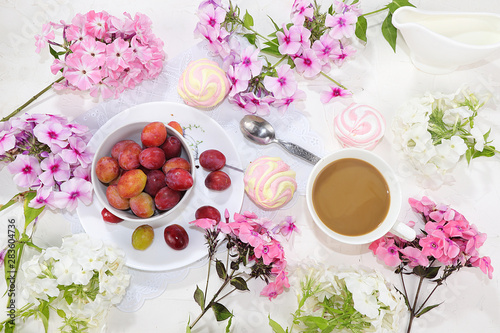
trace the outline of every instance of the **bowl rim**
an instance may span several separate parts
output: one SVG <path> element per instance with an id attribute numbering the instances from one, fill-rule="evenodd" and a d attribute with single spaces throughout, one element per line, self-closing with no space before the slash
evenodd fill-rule
<path id="1" fill-rule="evenodd" d="M 306 189 L 306 204 L 314 222 L 325 234 L 334 239 L 343 243 L 356 245 L 370 243 L 380 238 L 392 229 L 392 227 L 397 224 L 397 220 L 401 209 L 402 197 L 401 188 L 395 173 L 388 163 L 378 155 L 368 150 L 357 148 L 344 148 L 328 154 L 321 159 L 313 168 L 308 178 Z M 327 227 L 316 214 L 312 200 L 312 192 L 315 179 L 324 168 L 335 161 L 347 158 L 353 158 L 365 161 L 375 167 L 381 174 L 389 187 L 390 199 L 389 211 L 384 219 L 377 228 L 370 232 L 359 236 L 349 236 L 338 233 Z"/>
<path id="2" fill-rule="evenodd" d="M 106 154 L 102 154 L 101 149 L 104 142 L 116 141 L 115 143 L 126 139 L 124 138 L 117 141 L 112 139 L 112 138 L 117 132 L 122 131 L 126 128 L 139 126 L 141 123 L 142 128 L 153 121 L 142 121 L 138 122 L 128 123 L 115 129 L 104 138 L 97 148 L 92 161 L 91 180 L 94 196 L 98 198 L 99 203 L 111 213 L 125 221 L 142 224 L 157 222 L 163 218 L 165 218 L 184 204 L 188 199 L 193 189 L 196 176 L 195 167 L 195 160 L 193 154 L 186 140 L 181 133 L 169 125 L 162 121 L 158 121 L 164 124 L 167 129 L 168 136 L 175 136 L 180 140 L 183 150 L 186 153 L 191 166 L 190 172 L 193 179 L 193 186 L 184 192 L 184 194 L 179 202 L 171 209 L 157 213 L 158 209 L 155 209 L 155 213 L 153 216 L 146 218 L 142 218 L 134 215 L 130 210 L 120 210 L 113 207 L 109 204 L 104 191 L 101 189 L 106 189 L 108 185 L 103 183 L 98 180 L 95 169 L 96 164 L 99 159 L 104 156 L 110 156 L 111 150 Z M 165 225 L 170 221 L 166 220 L 162 225 Z"/>

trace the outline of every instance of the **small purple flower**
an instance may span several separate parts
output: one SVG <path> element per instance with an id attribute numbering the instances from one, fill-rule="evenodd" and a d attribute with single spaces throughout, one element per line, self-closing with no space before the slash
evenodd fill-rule
<path id="1" fill-rule="evenodd" d="M 54 121 L 46 121 L 48 122 L 38 124 L 34 127 L 33 132 L 36 137 L 40 142 L 48 145 L 50 149 L 57 152 L 62 148 L 64 148 L 68 145 L 66 140 L 71 136 L 71 131 L 65 126 L 58 122 Z"/>
<path id="2" fill-rule="evenodd" d="M 333 99 L 339 97 L 347 97 L 353 95 L 350 92 L 342 88 L 335 86 L 331 86 L 330 85 L 329 90 L 321 92 L 320 97 L 321 102 L 325 104 L 329 102 Z"/>
<path id="3" fill-rule="evenodd" d="M 16 159 L 11 163 L 7 167 L 10 173 L 14 175 L 13 179 L 17 186 L 29 188 L 40 185 L 40 181 L 38 177 L 42 171 L 39 164 L 38 160 L 34 157 L 29 155 L 17 155 Z"/>

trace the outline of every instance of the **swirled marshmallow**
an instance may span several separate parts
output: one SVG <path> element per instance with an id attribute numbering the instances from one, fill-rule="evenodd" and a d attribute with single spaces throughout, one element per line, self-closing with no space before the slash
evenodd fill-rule
<path id="1" fill-rule="evenodd" d="M 337 115 L 334 120 L 334 131 L 336 136 L 341 143 L 343 147 L 349 147 L 362 148 L 370 150 L 374 148 L 383 136 L 385 131 L 385 121 L 382 115 L 375 109 L 369 106 L 357 104 L 354 103 Z"/>
<path id="2" fill-rule="evenodd" d="M 245 190 L 248 196 L 258 205 L 266 209 L 277 209 L 288 203 L 292 199 L 297 187 L 296 178 L 296 173 L 282 160 L 278 157 L 261 156 L 254 161 L 250 163 L 245 171 L 244 178 Z"/>
<path id="3" fill-rule="evenodd" d="M 229 92 L 230 84 L 225 73 L 216 62 L 205 58 L 190 62 L 180 77 L 178 84 L 178 92 L 186 104 L 194 107 L 207 108 L 215 106 L 221 102 Z"/>

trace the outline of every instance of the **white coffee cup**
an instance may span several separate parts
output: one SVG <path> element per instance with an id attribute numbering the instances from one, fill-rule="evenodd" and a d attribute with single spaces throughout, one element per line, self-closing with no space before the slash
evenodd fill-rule
<path id="1" fill-rule="evenodd" d="M 307 183 L 306 192 L 306 199 L 308 208 L 317 226 L 325 233 L 332 238 L 344 243 L 351 244 L 365 244 L 370 243 L 380 238 L 390 232 L 409 241 L 415 239 L 416 234 L 414 230 L 405 224 L 397 221 L 401 207 L 402 199 L 401 191 L 399 183 L 392 169 L 384 160 L 374 153 L 367 150 L 354 148 L 346 148 L 334 152 L 324 157 L 314 166 Z M 313 202 L 313 189 L 314 183 L 319 174 L 330 164 L 335 161 L 346 158 L 350 158 L 362 160 L 370 164 L 378 170 L 384 178 L 389 188 L 390 201 L 389 208 L 384 220 L 373 230 L 363 235 L 351 236 L 338 233 L 329 228 L 318 216 L 315 210 Z"/>

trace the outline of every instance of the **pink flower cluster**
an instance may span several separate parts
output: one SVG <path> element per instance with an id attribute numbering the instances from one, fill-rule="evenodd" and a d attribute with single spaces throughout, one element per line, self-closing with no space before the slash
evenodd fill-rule
<path id="1" fill-rule="evenodd" d="M 484 243 L 487 235 L 478 231 L 475 225 L 470 224 L 465 217 L 455 210 L 446 206 L 436 204 L 425 196 L 420 201 L 410 197 L 409 202 L 414 211 L 423 216 L 425 224 L 422 234 L 418 235 L 415 241 L 409 242 L 394 235 L 388 234 L 369 245 L 370 250 L 388 266 L 407 265 L 411 268 L 418 266 L 428 267 L 431 262 L 437 261 L 446 266 L 463 267 L 479 267 L 491 280 L 493 269 L 490 258 L 485 256 L 480 257 L 478 250 Z M 415 221 L 410 223 L 414 225 Z"/>
<path id="2" fill-rule="evenodd" d="M 266 219 L 259 219 L 256 214 L 248 212 L 241 214 L 235 213 L 233 222 L 229 222 L 229 214 L 226 209 L 225 216 L 225 221 L 216 222 L 216 220 L 205 218 L 195 220 L 190 223 L 207 230 L 206 236 L 217 238 L 221 232 L 231 245 L 230 252 L 232 258 L 239 258 L 238 254 L 245 256 L 248 252 L 248 262 L 254 262 L 251 275 L 253 278 L 262 277 L 267 283 L 266 287 L 261 291 L 261 295 L 269 297 L 269 299 L 275 298 L 284 291 L 284 288 L 289 288 L 286 266 L 285 254 L 282 246 L 275 236 L 279 234 L 290 237 L 291 233 L 298 230 L 292 218 L 288 217 L 278 225 L 273 226 L 271 221 Z M 275 281 L 268 281 L 271 276 Z"/>
<path id="3" fill-rule="evenodd" d="M 232 85 L 229 94 L 229 101 L 237 105 L 250 114 L 267 115 L 270 111 L 270 106 L 277 108 L 279 112 L 284 113 L 293 101 L 305 99 L 305 93 L 299 89 L 294 72 L 309 78 L 317 77 L 321 72 L 330 72 L 332 64 L 339 66 L 356 51 L 349 44 L 349 38 L 353 37 L 359 11 L 355 5 L 349 5 L 336 0 L 334 14 L 327 14 L 323 22 L 318 22 L 316 3 L 309 0 L 295 0 L 292 9 L 291 19 L 293 23 L 291 26 L 284 24 L 275 34 L 276 38 L 272 41 L 268 40 L 265 44 L 276 50 L 276 55 L 283 57 L 277 64 L 271 65 L 253 42 L 251 46 L 243 46 L 238 39 L 233 37 L 238 33 L 234 30 L 236 24 L 244 24 L 235 17 L 237 12 L 231 3 L 227 7 L 219 0 L 206 0 L 201 3 L 198 10 L 199 21 L 194 32 L 205 38 L 211 51 L 223 59 L 223 67 Z M 321 94 L 321 102 L 326 103 L 335 97 L 343 97 L 352 95 L 349 91 L 336 85 Z M 321 36 L 312 33 L 321 28 Z M 277 65 L 287 58 L 289 63 Z"/>
<path id="4" fill-rule="evenodd" d="M 29 203 L 31 208 L 41 208 L 45 206 L 51 209 L 63 209 L 72 210 L 76 208 L 79 200 L 88 205 L 92 199 L 92 186 L 90 180 L 90 169 L 93 157 L 87 147 L 89 137 L 87 127 L 78 124 L 68 122 L 66 118 L 59 116 L 44 114 L 25 115 L 0 123 L 0 162 L 7 163 L 7 168 L 13 176 L 13 179 L 17 186 L 37 191 L 36 197 Z"/>
<path id="5" fill-rule="evenodd" d="M 92 97 L 100 94 L 105 98 L 116 97 L 126 89 L 131 89 L 143 80 L 155 78 L 161 72 L 165 55 L 163 48 L 163 42 L 152 33 L 151 27 L 152 23 L 147 16 L 139 13 L 132 17 L 129 13 L 124 13 L 124 19 L 120 19 L 103 11 L 99 12 L 90 11 L 85 14 L 77 14 L 72 20 L 71 24 L 51 22 L 43 26 L 42 35 L 36 35 L 36 45 L 38 53 L 48 42 L 51 47 L 51 53 L 55 55 L 54 45 L 63 50 L 58 52 L 51 68 L 53 75 L 61 71 L 65 80 L 53 86 L 58 89 L 67 88 L 84 91 L 89 90 Z M 63 43 L 54 42 L 55 34 L 57 30 L 62 30 Z M 61 54 L 65 57 L 60 59 Z"/>

